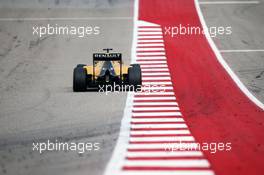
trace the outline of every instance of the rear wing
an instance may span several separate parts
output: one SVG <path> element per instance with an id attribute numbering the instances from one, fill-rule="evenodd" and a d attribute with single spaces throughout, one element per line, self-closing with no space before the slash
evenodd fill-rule
<path id="1" fill-rule="evenodd" d="M 120 53 L 94 53 L 93 56 L 93 61 L 122 61 L 122 54 Z"/>
<path id="2" fill-rule="evenodd" d="M 107 53 L 94 53 L 93 56 L 93 74 L 94 78 L 93 78 L 95 81 L 95 62 L 98 61 L 120 61 L 120 78 L 122 78 L 122 54 L 120 53 L 109 53 L 110 50 L 113 50 L 109 48 L 105 49 L 102 49 L 107 51 Z"/>

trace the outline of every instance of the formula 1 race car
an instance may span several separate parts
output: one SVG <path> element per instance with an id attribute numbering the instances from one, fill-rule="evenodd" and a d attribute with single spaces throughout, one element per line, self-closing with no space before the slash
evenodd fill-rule
<path id="1" fill-rule="evenodd" d="M 103 49 L 107 53 L 93 53 L 93 65 L 78 64 L 74 69 L 73 74 L 73 91 L 78 92 L 89 90 L 91 88 L 97 88 L 101 85 L 113 85 L 113 84 L 134 86 L 134 90 L 135 89 L 141 86 L 142 81 L 141 78 L 141 69 L 139 64 L 130 64 L 130 66 L 123 65 L 122 58 L 122 53 L 109 53 L 110 49 Z"/>

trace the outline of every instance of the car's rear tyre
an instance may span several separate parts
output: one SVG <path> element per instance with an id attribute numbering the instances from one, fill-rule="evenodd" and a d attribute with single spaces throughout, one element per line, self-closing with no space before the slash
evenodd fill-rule
<path id="1" fill-rule="evenodd" d="M 77 92 L 81 92 L 86 90 L 87 88 L 87 82 L 86 78 L 87 74 L 86 69 L 85 69 L 81 67 L 76 67 L 75 69 L 74 67 L 73 78 L 73 91 Z"/>
<path id="2" fill-rule="evenodd" d="M 128 68 L 128 81 L 129 85 L 133 85 L 135 90 L 137 90 L 140 86 L 142 84 L 141 73 L 141 69 L 139 64 L 132 64 L 131 67 Z"/>
<path id="3" fill-rule="evenodd" d="M 136 67 L 138 68 L 136 69 L 140 69 L 140 65 L 138 64 L 132 64 L 129 66 Z"/>

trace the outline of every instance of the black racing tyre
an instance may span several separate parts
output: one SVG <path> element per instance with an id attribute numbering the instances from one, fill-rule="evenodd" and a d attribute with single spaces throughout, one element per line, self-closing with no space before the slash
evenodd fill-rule
<path id="1" fill-rule="evenodd" d="M 130 65 L 133 67 L 129 67 L 128 70 L 128 81 L 129 85 L 133 85 L 135 88 L 135 89 L 141 85 L 142 84 L 141 73 L 141 69 L 139 65 L 137 64 L 132 64 L 134 65 Z"/>
<path id="2" fill-rule="evenodd" d="M 137 70 L 135 71 L 139 73 L 139 84 L 137 85 L 141 85 L 142 83 L 142 75 L 141 68 L 139 64 L 131 64 L 132 66 L 133 67 Z"/>
<path id="3" fill-rule="evenodd" d="M 73 91 L 77 92 L 81 92 L 86 90 L 87 88 L 87 82 L 86 78 L 87 74 L 86 69 L 85 69 L 81 67 L 76 67 L 75 69 L 74 67 L 73 78 Z"/>
<path id="4" fill-rule="evenodd" d="M 83 67 L 87 65 L 84 64 L 79 64 L 75 67 Z"/>
<path id="5" fill-rule="evenodd" d="M 140 69 L 140 65 L 138 64 L 132 64 L 129 66 L 135 67 L 139 67 L 136 69 Z"/>

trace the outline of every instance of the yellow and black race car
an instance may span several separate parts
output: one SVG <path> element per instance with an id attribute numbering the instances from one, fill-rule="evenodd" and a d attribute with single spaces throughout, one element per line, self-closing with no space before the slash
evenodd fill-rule
<path id="1" fill-rule="evenodd" d="M 117 84 L 121 86 L 126 85 L 133 86 L 134 90 L 141 87 L 140 86 L 142 82 L 141 77 L 141 69 L 139 64 L 132 64 L 129 66 L 123 65 L 122 58 L 122 53 L 109 53 L 110 49 L 103 49 L 107 53 L 93 53 L 93 65 L 78 64 L 74 69 L 73 76 L 73 91 L 77 92 L 89 90 L 91 88 L 97 88 L 101 85 L 110 85 Z"/>

